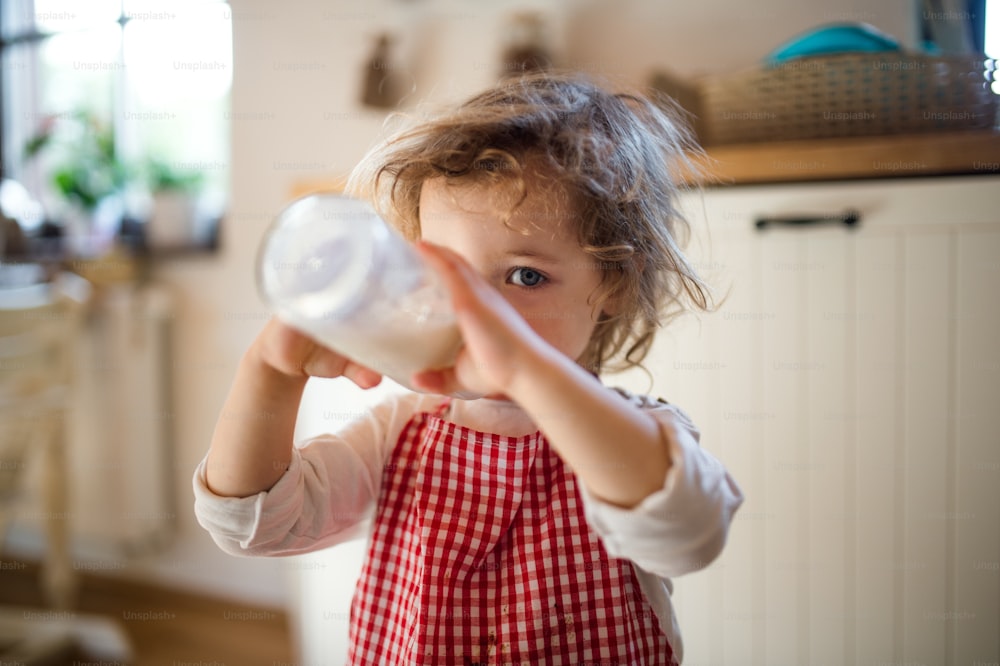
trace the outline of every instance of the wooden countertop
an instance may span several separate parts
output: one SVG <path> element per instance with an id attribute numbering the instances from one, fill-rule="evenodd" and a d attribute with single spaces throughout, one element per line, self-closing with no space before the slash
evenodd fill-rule
<path id="1" fill-rule="evenodd" d="M 1000 132 L 956 132 L 944 134 L 882 136 L 716 146 L 706 148 L 708 159 L 698 161 L 709 175 L 709 179 L 700 179 L 704 184 L 721 186 L 729 185 L 946 175 L 1000 173 Z"/>

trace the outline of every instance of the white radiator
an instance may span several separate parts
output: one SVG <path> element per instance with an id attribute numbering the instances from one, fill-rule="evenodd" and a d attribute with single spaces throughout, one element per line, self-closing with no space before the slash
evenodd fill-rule
<path id="1" fill-rule="evenodd" d="M 43 523 L 47 520 L 69 520 L 75 568 L 122 568 L 128 557 L 159 549 L 169 542 L 178 518 L 172 483 L 174 466 L 171 444 L 174 415 L 169 396 L 171 356 L 169 349 L 171 310 L 168 294 L 160 287 L 124 285 L 96 289 L 78 347 L 74 401 L 67 423 L 66 443 L 70 489 L 69 516 L 47 516 L 42 509 L 41 488 L 37 473 L 30 478 L 28 492 L 7 541 L 13 551 L 37 556 L 44 549 Z"/>

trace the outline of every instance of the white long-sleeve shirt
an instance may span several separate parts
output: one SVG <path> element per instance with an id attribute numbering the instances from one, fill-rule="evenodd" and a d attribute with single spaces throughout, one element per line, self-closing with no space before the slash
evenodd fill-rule
<path id="1" fill-rule="evenodd" d="M 434 411 L 441 403 L 442 397 L 415 393 L 394 394 L 335 433 L 312 438 L 295 447 L 289 467 L 271 489 L 246 498 L 221 497 L 212 493 L 206 485 L 204 460 L 197 468 L 193 479 L 196 517 L 224 552 L 235 555 L 278 556 L 310 552 L 366 535 L 378 500 L 385 465 L 404 427 L 415 412 Z M 611 556 L 631 560 L 644 593 L 667 634 L 679 661 L 682 656 L 681 638 L 672 607 L 670 578 L 703 568 L 718 556 L 724 545 L 732 517 L 743 500 L 742 493 L 720 462 L 699 446 L 699 432 L 684 412 L 667 403 L 620 392 L 623 397 L 656 417 L 670 450 L 671 466 L 660 489 L 629 510 L 603 502 L 580 485 L 587 520 Z M 486 400 L 475 406 L 481 423 L 484 412 L 490 431 L 515 436 L 536 430 L 524 412 L 511 403 Z M 470 403 L 454 399 L 445 418 L 461 422 Z"/>

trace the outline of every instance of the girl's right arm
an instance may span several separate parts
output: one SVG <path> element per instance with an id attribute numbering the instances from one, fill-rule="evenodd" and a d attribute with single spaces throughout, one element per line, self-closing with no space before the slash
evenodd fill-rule
<path id="1" fill-rule="evenodd" d="M 299 403 L 309 377 L 347 377 L 363 388 L 373 387 L 381 381 L 380 375 L 341 356 L 273 318 L 259 334 L 240 362 L 234 382 L 216 425 L 205 467 L 205 479 L 209 489 L 218 496 L 247 497 L 272 488 L 291 462 L 294 429 Z"/>

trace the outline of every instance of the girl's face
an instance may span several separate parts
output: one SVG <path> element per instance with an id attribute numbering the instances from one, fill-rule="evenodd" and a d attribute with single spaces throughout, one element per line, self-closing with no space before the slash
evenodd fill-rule
<path id="1" fill-rule="evenodd" d="M 574 360 L 580 357 L 590 341 L 600 310 L 594 306 L 593 297 L 602 275 L 595 259 L 581 248 L 576 238 L 574 215 L 561 190 L 553 186 L 543 190 L 533 187 L 534 180 L 526 178 L 527 196 L 506 220 L 507 207 L 497 205 L 496 193 L 478 186 L 447 184 L 444 178 L 432 178 L 423 183 L 419 207 L 421 236 L 424 240 L 447 247 L 461 255 L 495 288 L 503 295 L 542 338 Z"/>

